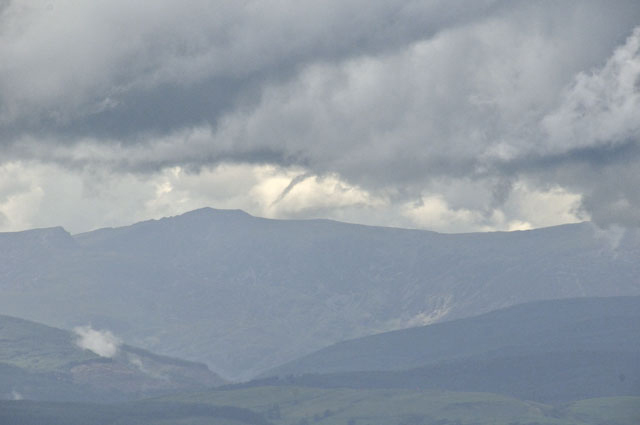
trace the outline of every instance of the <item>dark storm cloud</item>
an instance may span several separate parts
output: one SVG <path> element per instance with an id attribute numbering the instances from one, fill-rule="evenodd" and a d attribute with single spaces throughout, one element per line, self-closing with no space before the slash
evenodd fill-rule
<path id="1" fill-rule="evenodd" d="M 640 158 L 640 143 L 638 139 L 615 144 L 577 149 L 560 155 L 528 161 L 524 168 L 534 171 L 530 174 L 542 184 L 552 181 L 583 195 L 582 206 L 593 221 L 604 227 L 619 225 L 630 227 L 640 227 L 640 178 L 639 172 Z"/>
<path id="2" fill-rule="evenodd" d="M 640 44 L 640 4 L 636 1 L 393 1 L 389 0 L 313 1 L 243 1 L 73 2 L 69 0 L 33 2 L 0 2 L 0 121 L 1 159 L 36 159 L 80 168 L 96 162 L 117 172 L 152 172 L 176 165 L 196 172 L 202 167 L 228 162 L 303 166 L 302 176 L 334 174 L 371 192 L 383 191 L 394 202 L 421 199 L 424 194 L 440 193 L 452 205 L 466 207 L 448 187 L 467 184 L 473 208 L 487 215 L 507 202 L 517 181 L 526 180 L 542 190 L 556 185 L 583 196 L 582 210 L 600 224 L 639 225 L 638 172 Z M 484 205 L 472 196 L 479 184 L 487 190 Z"/>
<path id="3" fill-rule="evenodd" d="M 102 19 L 97 14 L 102 8 L 54 1 L 41 3 L 27 11 L 20 10 L 20 1 L 13 2 L 16 17 L 9 14 L 3 21 L 9 26 L 11 17 L 23 24 L 33 23 L 24 15 L 48 15 L 63 22 L 76 12 L 89 23 L 79 28 L 47 27 L 45 16 L 44 30 L 33 28 L 17 28 L 16 32 L 52 31 L 50 40 L 36 40 L 31 47 L 27 36 L 23 48 L 33 50 L 27 66 L 53 67 L 44 79 L 52 79 L 56 86 L 30 87 L 28 97 L 18 93 L 0 98 L 0 111 L 4 110 L 5 119 L 0 131 L 3 142 L 14 140 L 24 133 L 36 136 L 58 134 L 61 140 L 71 140 L 75 137 L 97 137 L 134 144 L 139 134 L 162 134 L 180 128 L 206 123 L 214 126 L 222 114 L 236 107 L 257 102 L 263 85 L 293 78 L 307 63 L 340 61 L 346 58 L 391 51 L 432 35 L 442 29 L 470 21 L 491 12 L 493 0 L 470 2 L 401 2 L 352 0 L 323 2 L 199 2 L 161 2 L 141 8 L 117 1 L 107 10 L 114 26 L 90 27 L 91 20 Z M 147 9 L 180 9 L 168 28 L 148 22 L 157 14 Z M 79 37 L 96 46 L 96 51 L 74 43 L 61 49 L 68 37 Z M 5 90 L 13 84 L 28 86 L 21 78 L 5 74 Z M 97 69 L 85 61 L 104 62 L 103 54 L 115 62 Z M 9 35 L 5 37 L 4 44 L 24 44 Z M 77 75 L 82 71 L 95 72 L 97 81 L 91 81 L 91 74 Z M 51 48 L 58 53 L 50 56 L 40 50 Z M 76 77 L 86 84 L 78 88 L 73 84 Z M 206 18 L 197 18 L 184 12 L 191 7 L 194 14 Z M 124 35 L 117 35 L 118 27 L 125 26 Z M 57 7 L 68 9 L 56 15 Z"/>

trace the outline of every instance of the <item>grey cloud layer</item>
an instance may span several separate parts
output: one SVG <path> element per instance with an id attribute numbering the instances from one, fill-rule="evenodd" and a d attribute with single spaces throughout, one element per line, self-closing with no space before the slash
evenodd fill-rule
<path id="1" fill-rule="evenodd" d="M 130 141 L 129 137 L 147 131 L 163 133 L 175 128 L 202 123 L 214 124 L 222 113 L 240 104 L 254 102 L 265 83 L 291 78 L 308 62 L 331 61 L 398 48 L 453 24 L 486 12 L 493 1 L 481 1 L 449 7 L 447 2 L 397 2 L 367 0 L 313 2 L 255 1 L 159 1 L 151 3 L 116 1 L 76 2 L 66 1 L 31 3 L 15 1 L 3 13 L 2 55 L 11 65 L 2 70 L 2 108 L 6 135 L 17 135 L 25 130 L 42 134 L 53 130 L 68 135 L 110 136 Z"/>
<path id="2" fill-rule="evenodd" d="M 174 165 L 196 167 L 231 161 L 303 166 L 312 174 L 337 173 L 349 182 L 405 200 L 431 193 L 442 193 L 452 207 L 491 211 L 505 203 L 516 180 L 543 189 L 558 186 L 583 196 L 582 208 L 595 222 L 640 226 L 640 155 L 640 61 L 639 42 L 640 4 L 636 1 L 517 2 L 491 1 L 239 1 L 135 2 L 115 1 L 76 2 L 70 1 L 0 2 L 0 56 L 7 59 L 0 67 L 0 136 L 5 158 L 35 158 L 70 165 L 103 164 L 116 170 L 148 171 Z M 485 194 L 480 200 L 445 192 L 466 182 L 470 193 L 480 184 Z"/>

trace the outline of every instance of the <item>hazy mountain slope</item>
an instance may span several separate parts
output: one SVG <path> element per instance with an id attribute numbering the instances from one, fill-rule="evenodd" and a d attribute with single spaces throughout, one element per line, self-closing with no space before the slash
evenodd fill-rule
<path id="1" fill-rule="evenodd" d="M 438 389 L 444 390 L 489 392 L 509 395 L 522 399 L 553 403 L 598 397 L 640 395 L 640 297 L 616 297 L 612 298 L 592 298 L 535 302 L 508 308 L 471 318 L 380 334 L 337 344 L 275 369 L 272 373 L 281 376 L 270 384 L 322 387 Z M 260 380 L 253 385 L 264 385 Z"/>
<path id="2" fill-rule="evenodd" d="M 524 232 L 447 235 L 424 231 L 371 227 L 322 220 L 300 221 L 258 219 L 242 212 L 202 209 L 180 216 L 114 229 L 104 229 L 72 237 L 58 229 L 45 229 L 38 232 L 0 235 L 0 311 L 68 328 L 90 322 L 96 326 L 109 328 L 128 342 L 166 354 L 207 362 L 212 369 L 230 377 L 247 377 L 340 340 L 447 319 L 470 316 L 509 305 L 538 299 L 640 294 L 640 236 L 632 231 L 619 239 L 608 239 L 585 223 Z M 46 242 L 53 231 L 59 239 Z M 25 247 L 18 254 L 13 246 Z M 44 253 L 33 258 L 31 251 Z"/>
<path id="3" fill-rule="evenodd" d="M 399 371 L 370 371 L 304 375 L 262 380 L 244 384 L 260 386 L 265 384 L 289 386 L 293 385 L 324 388 L 383 389 L 411 389 L 485 392 L 507 395 L 521 399 L 549 403 L 565 402 L 598 397 L 629 396 L 640 396 L 640 352 L 551 351 L 546 353 L 534 353 L 488 358 L 478 356 L 450 361 L 419 368 Z"/>
<path id="4" fill-rule="evenodd" d="M 511 356 L 565 352 L 614 352 L 635 353 L 640 357 L 640 297 L 583 298 L 532 302 L 494 311 L 479 316 L 373 335 L 338 343 L 270 371 L 266 375 L 281 375 L 311 373 L 327 373 L 351 371 L 402 370 L 461 359 L 477 358 L 488 359 Z"/>
<path id="5" fill-rule="evenodd" d="M 0 399 L 22 398 L 46 400 L 85 400 L 97 401 L 122 400 L 182 390 L 197 390 L 225 383 L 204 365 L 156 355 L 127 345 L 121 345 L 111 357 L 102 357 L 89 350 L 80 348 L 77 344 L 79 336 L 66 331 L 11 317 L 0 315 Z"/>

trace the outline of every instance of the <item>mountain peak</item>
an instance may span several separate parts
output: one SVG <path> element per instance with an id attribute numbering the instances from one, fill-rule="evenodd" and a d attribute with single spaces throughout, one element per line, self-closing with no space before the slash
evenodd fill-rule
<path id="1" fill-rule="evenodd" d="M 214 216 L 221 217 L 219 216 L 232 217 L 252 217 L 251 215 L 244 211 L 240 209 L 218 209 L 210 207 L 204 207 L 202 208 L 196 209 L 182 214 L 175 217 L 193 217 Z"/>

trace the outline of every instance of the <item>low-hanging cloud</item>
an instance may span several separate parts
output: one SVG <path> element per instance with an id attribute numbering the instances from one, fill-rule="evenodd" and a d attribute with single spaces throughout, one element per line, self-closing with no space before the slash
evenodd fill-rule
<path id="1" fill-rule="evenodd" d="M 32 167 L 48 164 L 83 175 L 88 187 L 98 187 L 98 176 L 117 182 L 145 176 L 155 183 L 177 166 L 186 175 L 206 176 L 226 164 L 274 167 L 289 180 L 261 192 L 273 194 L 257 201 L 182 191 L 181 205 L 232 201 L 259 214 L 300 217 L 320 214 L 360 221 L 376 215 L 380 222 L 457 231 L 524 228 L 590 218 L 601 226 L 640 226 L 640 125 L 639 4 L 635 1 L 552 2 L 351 0 L 338 2 L 240 1 L 160 1 L 150 5 L 119 1 L 74 2 L 65 0 L 36 2 L 13 0 L 0 9 L 0 56 L 10 65 L 0 66 L 0 162 Z M 336 202 L 311 197 L 288 199 L 303 183 L 326 194 L 328 180 L 357 192 L 347 203 L 344 190 L 332 190 Z M 19 195 L 0 195 L 0 211 L 9 223 L 21 216 L 15 206 Z M 527 212 L 534 200 L 545 203 L 553 199 L 564 211 L 548 204 L 534 205 L 538 215 Z M 32 187 L 29 199 L 48 198 Z M 264 182 L 255 182 L 252 191 L 264 189 Z M 160 184 L 142 182 L 139 190 Z"/>
<path id="2" fill-rule="evenodd" d="M 109 331 L 105 330 L 96 330 L 89 326 L 84 326 L 80 327 L 75 327 L 74 332 L 78 337 L 75 342 L 77 346 L 85 350 L 88 350 L 102 357 L 109 358 L 113 358 L 117 354 L 122 343 L 122 341 Z"/>

